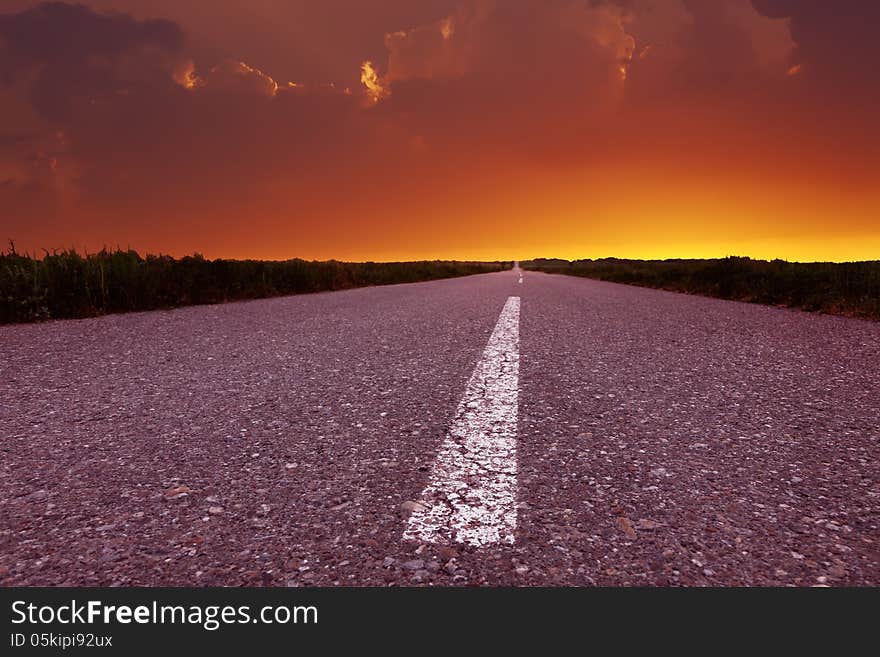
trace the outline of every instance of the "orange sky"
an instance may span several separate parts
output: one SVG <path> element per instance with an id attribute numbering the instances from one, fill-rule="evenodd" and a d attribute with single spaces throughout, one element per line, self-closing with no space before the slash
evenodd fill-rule
<path id="1" fill-rule="evenodd" d="M 0 13 L 0 237 L 14 239 L 19 250 L 127 245 L 144 252 L 232 257 L 385 260 L 436 258 L 491 259 L 618 257 L 654 258 L 738 255 L 808 261 L 880 259 L 880 138 L 876 126 L 880 96 L 871 62 L 880 61 L 880 49 L 869 28 L 880 19 L 878 2 L 806 0 L 388 0 L 372 4 L 345 0 L 237 3 L 176 0 L 91 0 L 80 6 L 11 0 Z"/>

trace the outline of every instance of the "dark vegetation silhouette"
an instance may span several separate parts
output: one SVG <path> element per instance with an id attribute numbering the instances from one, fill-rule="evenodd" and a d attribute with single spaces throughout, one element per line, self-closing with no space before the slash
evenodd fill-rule
<path id="1" fill-rule="evenodd" d="M 840 263 L 794 263 L 781 260 L 766 261 L 740 257 L 728 257 L 721 259 L 632 260 L 612 258 L 572 261 L 553 259 L 537 259 L 520 263 L 523 268 L 551 273 L 573 275 L 615 282 L 742 301 L 789 307 L 840 315 L 880 319 L 880 261 Z"/>
<path id="2" fill-rule="evenodd" d="M 82 255 L 73 250 L 47 253 L 40 257 L 17 253 L 13 244 L 7 252 L 0 252 L 0 323 L 26 322 L 51 319 L 92 317 L 109 313 L 149 310 L 369 286 L 423 281 L 497 271 L 510 267 L 512 263 L 492 262 L 430 261 L 382 263 L 319 262 L 296 259 L 281 261 L 207 259 L 198 254 L 177 259 L 160 255 L 141 256 L 133 250 L 103 250 L 98 253 Z"/>

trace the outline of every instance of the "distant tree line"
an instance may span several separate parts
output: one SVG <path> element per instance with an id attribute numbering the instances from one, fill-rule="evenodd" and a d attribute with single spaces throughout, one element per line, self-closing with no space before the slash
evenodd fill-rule
<path id="1" fill-rule="evenodd" d="M 717 259 L 631 260 L 612 258 L 570 261 L 553 259 L 538 259 L 520 263 L 525 269 L 587 277 L 608 281 L 764 304 L 784 306 L 833 314 L 880 319 L 880 261 L 840 263 L 794 263 L 781 260 L 766 261 L 740 257 Z"/>
<path id="2" fill-rule="evenodd" d="M 207 259 L 198 254 L 177 259 L 161 255 L 141 256 L 134 250 L 118 250 L 82 255 L 73 250 L 47 253 L 40 257 L 17 253 L 12 244 L 8 252 L 0 252 L 0 323 L 26 322 L 50 319 L 91 317 L 108 313 L 148 310 L 368 286 L 423 281 L 497 271 L 511 267 L 511 262 L 490 262 L 430 261 L 383 263 L 320 262 L 297 259 L 281 261 Z"/>

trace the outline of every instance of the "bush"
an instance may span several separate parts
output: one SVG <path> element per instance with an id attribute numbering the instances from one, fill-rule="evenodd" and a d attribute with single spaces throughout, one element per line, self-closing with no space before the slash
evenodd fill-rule
<path id="1" fill-rule="evenodd" d="M 310 262 L 298 259 L 285 261 L 231 260 L 209 260 L 198 254 L 177 259 L 167 256 L 147 255 L 144 259 L 134 250 L 103 251 L 83 256 L 72 250 L 45 254 L 42 258 L 18 254 L 13 247 L 7 252 L 0 252 L 0 323 L 26 322 L 50 319 L 91 317 L 108 313 L 146 310 L 350 288 L 364 286 L 414 282 L 497 271 L 510 267 L 510 263 L 442 261 L 381 263 Z"/>
<path id="2" fill-rule="evenodd" d="M 880 261 L 840 263 L 793 263 L 781 260 L 765 261 L 740 256 L 720 259 L 692 260 L 625 260 L 613 258 L 574 261 L 541 259 L 521 263 L 524 268 L 552 273 L 558 273 L 729 299 L 792 307 L 834 314 L 880 319 Z"/>

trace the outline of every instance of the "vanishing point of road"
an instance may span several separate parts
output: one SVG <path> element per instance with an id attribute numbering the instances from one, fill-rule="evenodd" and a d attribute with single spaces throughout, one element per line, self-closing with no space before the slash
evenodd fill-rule
<path id="1" fill-rule="evenodd" d="M 457 279 L 0 328 L 0 583 L 7 585 L 880 585 L 880 324 L 579 279 L 516 270 Z"/>

